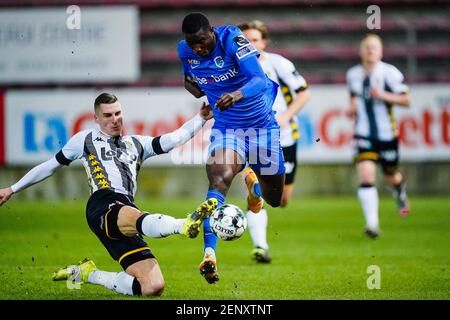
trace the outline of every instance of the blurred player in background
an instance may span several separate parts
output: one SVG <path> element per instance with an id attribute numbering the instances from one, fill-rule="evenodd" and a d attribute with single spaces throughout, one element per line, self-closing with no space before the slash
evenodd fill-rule
<path id="1" fill-rule="evenodd" d="M 275 101 L 273 105 L 273 110 L 276 111 L 276 119 L 280 127 L 280 140 L 285 161 L 286 173 L 285 184 L 280 207 L 286 207 L 292 195 L 297 164 L 297 141 L 299 138 L 297 114 L 309 99 L 310 95 L 306 81 L 297 71 L 293 63 L 285 58 L 277 54 L 264 51 L 268 44 L 268 31 L 266 25 L 262 22 L 254 19 L 253 21 L 238 25 L 246 37 L 259 52 L 260 55 L 258 59 L 264 71 L 268 77 L 279 85 L 278 93 Z M 252 256 L 257 262 L 266 263 L 270 263 L 269 247 L 267 241 L 267 230 L 268 218 L 266 209 L 262 208 L 259 212 L 248 211 L 247 215 L 249 231 L 255 248 L 252 252 Z M 249 166 L 241 174 L 245 177 L 249 174 L 254 174 Z"/>
<path id="2" fill-rule="evenodd" d="M 183 66 L 185 88 L 196 97 L 206 96 L 212 108 L 215 120 L 210 139 L 209 156 L 206 168 L 210 188 L 205 198 L 217 198 L 219 206 L 223 204 L 226 195 L 235 176 L 248 164 L 256 174 L 247 175 L 246 184 L 249 192 L 248 201 L 249 208 L 258 213 L 262 207 L 264 199 L 270 205 L 276 207 L 280 205 L 284 186 L 285 170 L 284 161 L 279 139 L 279 126 L 275 119 L 272 107 L 279 86 L 266 76 L 258 61 L 259 53 L 236 26 L 228 26 L 212 27 L 206 17 L 199 13 L 191 13 L 184 18 L 182 25 L 183 39 L 178 46 L 178 54 Z M 216 256 L 217 237 L 212 231 L 207 219 L 204 224 L 204 257 L 199 267 L 201 273 L 210 284 L 219 280 Z"/>
<path id="3" fill-rule="evenodd" d="M 198 115 L 173 132 L 157 137 L 134 135 L 122 136 L 123 117 L 121 104 L 113 94 L 103 93 L 95 99 L 95 119 L 100 129 L 89 129 L 76 133 L 53 158 L 33 168 L 21 179 L 9 188 L 0 189 L 0 205 L 4 203 L 14 194 L 53 175 L 56 170 L 62 166 L 68 166 L 73 160 L 81 159 L 87 173 L 91 194 L 86 206 L 86 215 L 89 226 L 113 258 L 119 262 L 125 272 L 110 272 L 98 270 L 92 260 L 86 259 L 78 264 L 59 269 L 53 275 L 53 280 L 68 280 L 102 285 L 109 289 L 123 294 L 151 296 L 160 295 L 164 288 L 164 280 L 157 260 L 142 237 L 160 238 L 175 234 L 181 234 L 193 239 L 197 236 L 202 222 L 216 207 L 216 199 L 209 199 L 185 219 L 178 219 L 162 214 L 149 214 L 138 209 L 134 204 L 134 198 L 137 188 L 137 178 L 142 162 L 151 157 L 168 152 L 174 148 L 185 143 L 193 137 L 212 116 L 210 107 L 204 103 Z"/>
<path id="4" fill-rule="evenodd" d="M 377 238 L 380 232 L 378 210 L 378 193 L 375 185 L 376 171 L 376 162 L 380 163 L 384 174 L 385 182 L 393 187 L 393 193 L 397 201 L 398 210 L 401 217 L 405 217 L 410 212 L 406 191 L 405 179 L 398 169 L 399 158 L 398 149 L 398 134 L 392 108 L 396 105 L 406 107 L 410 106 L 410 96 L 402 74 L 397 68 L 382 61 L 382 40 L 377 34 L 367 34 L 360 43 L 360 55 L 362 63 L 353 67 L 346 72 L 347 83 L 350 93 L 350 104 L 349 115 L 355 119 L 354 143 L 355 147 L 355 160 L 359 178 L 358 195 L 366 222 L 365 234 L 371 238 Z"/>

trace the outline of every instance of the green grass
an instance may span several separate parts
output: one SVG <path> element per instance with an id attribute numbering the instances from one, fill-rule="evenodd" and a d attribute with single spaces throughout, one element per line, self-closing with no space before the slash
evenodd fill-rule
<path id="1" fill-rule="evenodd" d="M 356 198 L 319 197 L 294 200 L 287 209 L 270 209 L 268 236 L 273 262 L 269 265 L 258 265 L 250 259 L 251 241 L 247 231 L 239 241 L 219 243 L 218 258 L 221 279 L 216 285 L 210 285 L 200 276 L 197 268 L 202 256 L 202 238 L 192 240 L 176 236 L 163 239 L 147 239 L 162 268 L 166 283 L 165 291 L 161 299 L 273 299 L 450 299 L 450 198 L 412 198 L 412 215 L 401 220 L 395 212 L 395 204 L 392 198 L 380 199 L 382 237 L 372 241 L 362 234 L 363 218 Z M 68 290 L 65 282 L 52 282 L 50 277 L 55 268 L 74 263 L 86 257 L 91 257 L 102 270 L 119 271 L 120 267 L 109 255 L 87 226 L 84 213 L 85 203 L 80 201 L 57 202 L 22 202 L 13 199 L 0 209 L 0 299 L 134 299 L 111 292 L 101 286 L 83 285 L 80 290 Z M 138 201 L 137 205 L 143 210 L 165 213 L 181 217 L 198 203 L 192 199 L 152 199 L 146 202 Z M 369 290 L 366 285 L 368 265 L 378 265 L 381 270 L 381 289 Z M 244 207 L 242 199 L 230 199 L 229 202 Z"/>

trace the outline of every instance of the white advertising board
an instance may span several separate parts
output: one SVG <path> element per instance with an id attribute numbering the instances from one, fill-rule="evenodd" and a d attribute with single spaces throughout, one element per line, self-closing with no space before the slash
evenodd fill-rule
<path id="1" fill-rule="evenodd" d="M 120 82 L 136 80 L 140 74 L 139 21 L 138 10 L 132 6 L 100 7 L 92 7 L 80 6 L 78 11 L 67 10 L 67 7 L 22 9 L 5 9 L 0 11 L 0 83 L 12 84 L 17 83 L 65 83 Z"/>

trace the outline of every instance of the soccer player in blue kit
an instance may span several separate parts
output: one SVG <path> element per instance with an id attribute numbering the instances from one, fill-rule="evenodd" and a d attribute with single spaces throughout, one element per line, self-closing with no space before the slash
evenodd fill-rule
<path id="1" fill-rule="evenodd" d="M 263 199 L 271 206 L 276 207 L 280 205 L 284 185 L 285 175 L 284 159 L 280 144 L 280 128 L 275 119 L 272 107 L 277 93 L 278 85 L 266 76 L 258 61 L 259 53 L 245 37 L 238 27 L 232 26 L 212 27 L 206 17 L 200 13 L 190 13 L 184 19 L 182 25 L 183 39 L 178 46 L 178 54 L 183 66 L 185 88 L 198 99 L 205 95 L 212 107 L 215 120 L 210 138 L 209 157 L 206 165 L 209 187 L 206 198 L 216 198 L 219 206 L 223 204 L 226 195 L 235 176 L 248 165 L 252 170 L 248 170 L 249 174 L 244 178 L 249 192 L 247 200 L 250 209 L 255 212 L 259 211 L 263 204 Z M 204 223 L 204 257 L 198 268 L 208 283 L 214 283 L 219 280 L 215 251 L 217 244 L 217 236 L 212 232 L 208 218 Z"/>

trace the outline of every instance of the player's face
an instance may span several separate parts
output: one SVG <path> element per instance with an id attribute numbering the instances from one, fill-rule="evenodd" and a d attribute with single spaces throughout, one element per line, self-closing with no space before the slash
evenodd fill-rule
<path id="1" fill-rule="evenodd" d="M 109 104 L 101 104 L 98 110 L 95 115 L 95 120 L 99 125 L 102 132 L 109 135 L 114 136 L 119 136 L 121 133 L 123 125 L 122 110 L 120 102 L 116 100 L 116 102 Z"/>
<path id="2" fill-rule="evenodd" d="M 266 48 L 267 44 L 267 40 L 262 38 L 262 35 L 260 31 L 255 29 L 248 29 L 242 32 L 245 36 L 258 51 L 261 52 Z"/>
<path id="3" fill-rule="evenodd" d="M 382 56 L 382 45 L 380 41 L 378 39 L 374 38 L 366 38 L 361 44 L 360 51 L 360 55 L 363 62 L 364 63 L 375 63 L 381 60 Z"/>
<path id="4" fill-rule="evenodd" d="M 198 56 L 205 57 L 209 56 L 214 49 L 216 44 L 215 36 L 212 27 L 208 30 L 202 30 L 202 29 L 195 33 L 191 34 L 184 34 L 185 39 L 190 49 L 194 51 Z"/>

